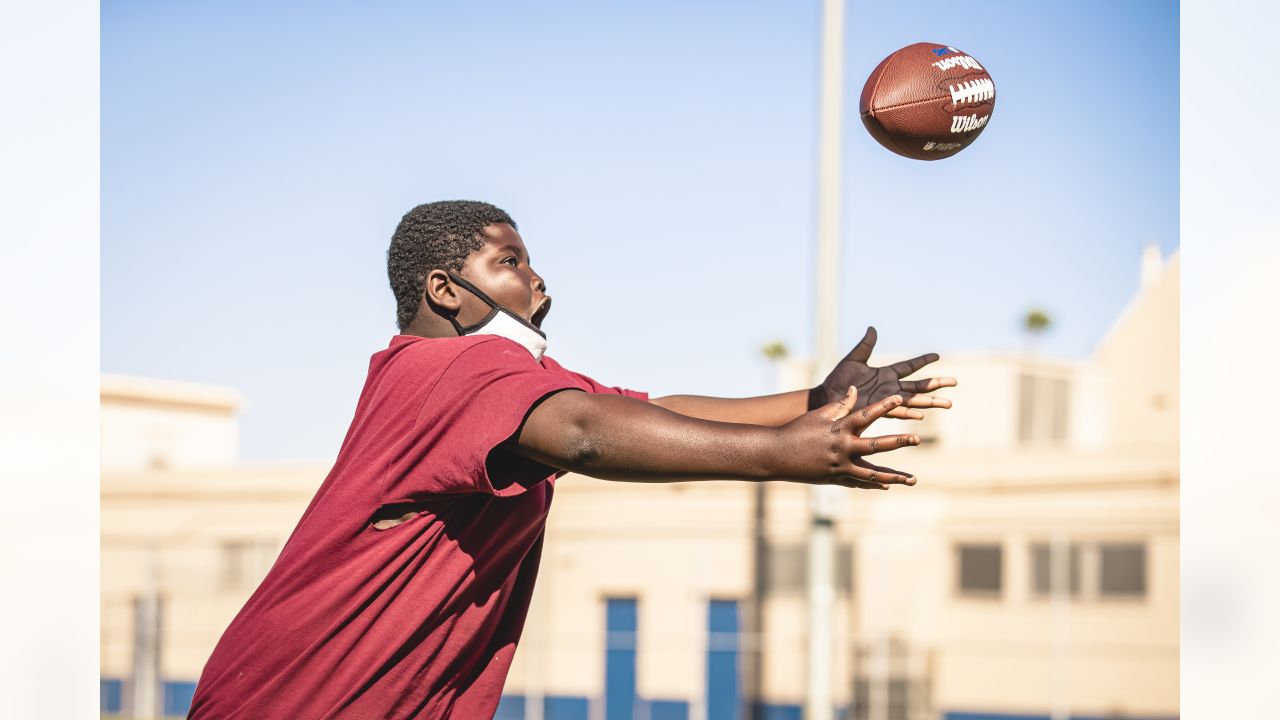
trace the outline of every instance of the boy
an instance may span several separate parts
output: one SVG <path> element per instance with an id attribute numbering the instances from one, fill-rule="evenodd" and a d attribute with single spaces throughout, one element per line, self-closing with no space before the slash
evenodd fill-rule
<path id="1" fill-rule="evenodd" d="M 914 434 L 862 439 L 861 432 L 878 417 L 923 418 L 918 409 L 951 405 L 925 393 L 956 383 L 951 377 L 910 382 L 898 379 L 937 359 L 933 354 L 887 368 L 867 367 L 874 331 L 814 390 L 739 400 L 684 396 L 650 399 L 643 393 L 604 386 L 545 357 L 546 339 L 540 328 L 552 302 L 509 215 L 486 203 L 452 201 L 416 206 L 398 224 L 388 252 L 388 270 L 401 334 L 371 359 L 369 375 L 338 459 L 261 585 L 227 629 L 206 665 L 193 699 L 190 718 L 489 718 L 494 714 L 524 621 L 539 564 L 543 532 L 556 478 L 567 470 L 610 480 L 665 481 L 710 479 L 783 480 L 885 489 L 891 484 L 914 485 L 914 477 L 869 463 L 862 456 L 919 443 Z"/>

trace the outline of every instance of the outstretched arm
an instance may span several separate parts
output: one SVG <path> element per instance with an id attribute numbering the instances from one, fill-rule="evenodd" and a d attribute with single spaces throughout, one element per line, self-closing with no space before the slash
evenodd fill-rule
<path id="1" fill-rule="evenodd" d="M 735 399 L 685 395 L 676 395 L 650 399 L 653 404 L 687 416 L 722 422 L 747 423 L 769 426 L 780 426 L 817 407 L 839 400 L 850 386 L 857 386 L 859 393 L 858 408 L 876 403 L 892 395 L 902 395 L 904 404 L 888 413 L 889 417 L 905 419 L 921 419 L 925 416 L 919 409 L 951 407 L 951 400 L 930 395 L 934 390 L 957 385 L 956 379 L 949 377 L 907 380 L 903 378 L 940 359 L 937 354 L 932 353 L 884 367 L 873 367 L 868 364 L 877 339 L 876 330 L 871 326 L 857 346 L 835 366 L 822 384 L 815 388 L 759 397 Z"/>
<path id="2" fill-rule="evenodd" d="M 781 427 L 715 422 L 686 416 L 632 398 L 567 391 L 548 396 L 531 413 L 515 436 L 515 452 L 554 467 L 605 479 L 639 481 L 672 481 L 701 479 L 786 480 L 885 489 L 888 484 L 914 484 L 914 477 L 865 462 L 864 456 L 919 443 L 917 435 L 905 434 L 865 439 L 860 436 L 869 424 L 900 404 L 902 398 L 890 398 L 873 407 L 853 412 L 856 393 L 852 388 L 846 398 L 806 414 Z"/>
<path id="3" fill-rule="evenodd" d="M 809 411 L 810 390 L 799 390 L 785 393 L 749 398 L 724 398 L 690 395 L 675 395 L 650 399 L 650 403 L 685 416 L 720 422 L 743 423 L 774 427 L 784 425 Z"/>

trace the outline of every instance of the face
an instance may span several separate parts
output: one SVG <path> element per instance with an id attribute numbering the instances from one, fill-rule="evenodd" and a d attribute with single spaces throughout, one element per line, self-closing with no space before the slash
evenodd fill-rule
<path id="1" fill-rule="evenodd" d="M 468 256 L 460 273 L 462 277 L 476 285 L 495 302 L 539 327 L 549 312 L 551 304 L 544 281 L 531 267 L 528 253 L 519 233 L 507 223 L 488 225 L 484 230 L 485 241 L 482 247 Z M 487 306 L 464 289 L 458 288 L 463 300 L 459 321 L 466 324 L 482 317 L 490 311 Z"/>

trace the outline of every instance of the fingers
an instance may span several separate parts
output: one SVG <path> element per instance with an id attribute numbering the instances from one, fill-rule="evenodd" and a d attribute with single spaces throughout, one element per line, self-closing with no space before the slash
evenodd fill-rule
<path id="1" fill-rule="evenodd" d="M 842 399 L 829 406 L 832 412 L 831 419 L 837 421 L 844 418 L 850 414 L 856 405 L 857 395 L 856 387 L 850 386 Z"/>
<path id="2" fill-rule="evenodd" d="M 911 395 L 905 404 L 905 407 L 916 408 L 941 408 L 946 409 L 952 407 L 952 403 L 949 399 L 921 394 Z"/>
<path id="3" fill-rule="evenodd" d="M 876 343 L 877 339 L 877 333 L 874 327 L 868 327 L 864 336 L 848 357 L 854 360 L 865 363 L 868 361 Z"/>
<path id="4" fill-rule="evenodd" d="M 886 490 L 890 489 L 888 485 L 877 482 L 848 478 L 833 481 L 831 484 L 856 489 L 863 489 Z"/>
<path id="5" fill-rule="evenodd" d="M 944 387 L 955 387 L 958 383 L 954 377 L 943 377 L 941 378 L 931 378 L 919 380 L 902 380 L 899 384 L 902 389 L 908 392 L 917 393 L 931 392 Z"/>
<path id="6" fill-rule="evenodd" d="M 906 478 L 904 482 L 894 484 L 904 484 L 910 486 L 916 485 L 917 478 L 911 474 L 891 468 L 873 464 L 861 459 L 856 459 L 853 463 L 859 467 L 867 469 L 877 473 L 878 477 L 886 476 Z M 882 479 L 880 482 L 885 483 Z"/>
<path id="7" fill-rule="evenodd" d="M 916 477 L 908 473 L 891 468 L 873 464 L 856 457 L 853 461 L 853 467 L 848 476 L 833 480 L 833 484 L 856 489 L 871 489 L 888 490 L 890 485 L 899 485 L 914 486 L 917 481 Z"/>
<path id="8" fill-rule="evenodd" d="M 941 357 L 935 353 L 931 353 L 896 363 L 889 367 L 900 377 L 905 377 L 938 360 Z"/>
<path id="9" fill-rule="evenodd" d="M 888 486 L 910 486 L 915 483 L 915 478 L 901 471 L 870 464 L 870 462 L 856 462 L 849 470 L 849 474 L 831 481 L 832 483 L 847 487 L 875 489 L 888 489 Z"/>
<path id="10" fill-rule="evenodd" d="M 911 420 L 923 420 L 926 415 L 918 410 L 909 409 L 906 407 L 900 406 L 886 414 L 886 417 L 893 418 Z M 911 399 L 908 399 L 908 404 L 911 405 Z"/>
<path id="11" fill-rule="evenodd" d="M 920 445 L 920 436 L 913 434 L 898 434 L 867 438 L 853 438 L 849 446 L 849 453 L 854 456 L 865 456 L 882 452 L 886 452 L 905 447 Z"/>
<path id="12" fill-rule="evenodd" d="M 854 434 L 859 433 L 877 419 L 885 415 L 903 403 L 903 398 L 899 395 L 893 395 L 858 411 L 851 416 Z"/>
<path id="13" fill-rule="evenodd" d="M 835 423 L 847 417 L 856 408 L 857 394 L 856 387 L 850 386 L 842 398 L 817 408 L 813 411 Z"/>

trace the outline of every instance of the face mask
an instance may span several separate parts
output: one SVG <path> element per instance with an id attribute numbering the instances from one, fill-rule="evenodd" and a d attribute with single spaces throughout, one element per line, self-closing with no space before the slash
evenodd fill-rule
<path id="1" fill-rule="evenodd" d="M 533 356 L 535 360 L 540 361 L 548 345 L 545 333 L 521 317 L 496 303 L 477 287 L 450 271 L 449 276 L 456 283 L 470 292 L 490 307 L 491 311 L 483 319 L 469 326 L 461 326 L 454 315 L 447 317 L 459 336 L 476 334 L 501 336 L 509 339 L 526 348 Z"/>

